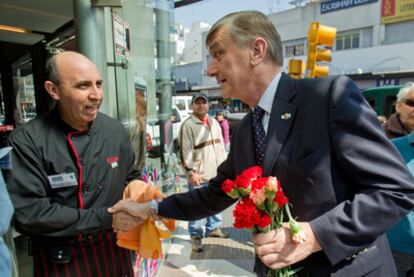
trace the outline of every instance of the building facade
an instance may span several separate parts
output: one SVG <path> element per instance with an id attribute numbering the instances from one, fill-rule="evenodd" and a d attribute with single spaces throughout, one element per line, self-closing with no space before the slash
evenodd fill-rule
<path id="1" fill-rule="evenodd" d="M 329 63 L 330 75 L 341 74 L 346 74 L 356 81 L 357 85 L 362 89 L 387 85 L 394 85 L 403 84 L 409 81 L 414 81 L 414 60 L 411 49 L 414 49 L 414 0 L 340 0 L 318 1 L 308 1 L 304 6 L 300 0 L 297 7 L 268 15 L 269 19 L 275 24 L 283 42 L 284 63 L 282 70 L 287 72 L 289 59 L 301 59 L 306 63 L 308 46 L 307 39 L 310 22 L 316 21 L 328 26 L 335 27 L 337 31 L 335 43 L 333 47 L 332 61 Z M 206 30 L 202 34 L 202 43 L 200 51 L 202 52 L 202 67 L 196 72 L 201 72 L 201 82 L 190 87 L 189 93 L 195 90 L 203 90 L 214 96 L 219 95 L 219 87 L 215 79 L 207 76 L 207 65 L 211 58 L 205 47 Z M 173 71 L 180 70 L 179 65 Z"/>
<path id="2" fill-rule="evenodd" d="M 301 59 L 306 61 L 307 51 L 307 36 L 310 23 L 316 21 L 323 25 L 337 28 L 336 40 L 333 49 L 332 60 L 329 65 L 331 74 L 346 74 L 355 80 L 361 89 L 385 85 L 397 85 L 414 80 L 414 60 L 411 49 L 414 49 L 414 0 L 403 1 L 395 0 L 365 0 L 353 1 L 331 0 L 329 1 L 313 1 L 301 7 L 269 15 L 270 20 L 274 23 L 283 41 L 284 61 L 284 68 L 286 72 L 289 59 Z"/>

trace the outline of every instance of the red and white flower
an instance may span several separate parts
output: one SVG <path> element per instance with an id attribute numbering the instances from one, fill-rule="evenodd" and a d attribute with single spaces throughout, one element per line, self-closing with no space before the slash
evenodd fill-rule
<path id="1" fill-rule="evenodd" d="M 262 177 L 263 169 L 257 165 L 247 169 L 237 176 L 234 181 L 228 179 L 223 182 L 221 187 L 224 192 L 234 199 L 240 199 L 233 211 L 233 215 L 235 219 L 234 227 L 239 228 L 246 228 L 250 229 L 254 232 L 268 232 L 282 226 L 284 214 L 287 215 L 292 240 L 297 243 L 302 243 L 306 240 L 306 236 L 290 213 L 288 200 L 282 189 L 280 182 L 277 178 L 272 176 L 268 177 Z M 269 270 L 268 276 L 292 276 L 293 272 L 288 267 L 278 270 Z"/>

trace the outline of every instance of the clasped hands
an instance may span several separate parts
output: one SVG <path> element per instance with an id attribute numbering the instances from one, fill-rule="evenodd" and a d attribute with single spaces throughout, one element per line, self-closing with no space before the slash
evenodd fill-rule
<path id="1" fill-rule="evenodd" d="M 115 232 L 124 231 L 122 232 L 128 231 L 135 227 L 135 226 L 143 224 L 148 218 L 152 218 L 157 221 L 159 218 L 155 212 L 151 207 L 149 201 L 147 202 L 139 203 L 134 200 L 129 198 L 127 199 L 121 200 L 112 207 L 110 207 L 107 211 L 113 215 L 112 227 Z M 161 201 L 158 198 L 157 201 Z"/>
<path id="2" fill-rule="evenodd" d="M 306 236 L 306 240 L 302 243 L 297 243 L 292 240 L 290 233 L 289 225 L 285 224 L 284 226 L 266 233 L 258 233 L 253 236 L 253 240 L 255 247 L 255 252 L 264 264 L 271 269 L 280 269 L 296 263 L 307 258 L 307 257 L 313 253 L 322 250 L 309 223 L 305 222 L 298 222 L 299 226 Z"/>

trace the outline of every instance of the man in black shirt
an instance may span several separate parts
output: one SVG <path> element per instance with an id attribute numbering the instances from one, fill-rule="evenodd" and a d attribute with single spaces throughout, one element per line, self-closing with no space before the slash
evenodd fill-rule
<path id="1" fill-rule="evenodd" d="M 134 156 L 127 132 L 120 122 L 98 112 L 103 99 L 102 80 L 96 67 L 86 56 L 73 52 L 64 52 L 53 56 L 47 65 L 48 78 L 45 87 L 50 96 L 57 101 L 57 108 L 31 121 L 17 129 L 11 136 L 9 142 L 13 149 L 13 168 L 8 182 L 10 195 L 16 211 L 16 226 L 21 233 L 29 236 L 31 242 L 35 276 L 89 276 L 107 272 L 111 276 L 133 276 L 129 250 L 117 247 L 115 235 L 111 230 L 124 230 L 136 224 L 136 218 L 130 216 L 125 213 L 112 216 L 106 209 L 121 199 L 124 188 L 129 182 L 138 179 L 139 174 L 134 165 Z"/>

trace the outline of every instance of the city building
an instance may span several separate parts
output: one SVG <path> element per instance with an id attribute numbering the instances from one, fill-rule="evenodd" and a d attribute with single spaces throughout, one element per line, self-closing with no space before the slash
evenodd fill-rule
<path id="1" fill-rule="evenodd" d="M 345 0 L 313 1 L 302 1 L 291 1 L 296 7 L 291 9 L 267 15 L 275 25 L 283 42 L 284 64 L 282 70 L 287 72 L 288 63 L 290 59 L 301 59 L 306 63 L 308 52 L 308 44 L 307 40 L 309 27 L 311 22 L 320 22 L 320 24 L 333 27 L 337 30 L 335 42 L 333 46 L 332 60 L 329 64 L 330 75 L 339 74 L 346 74 L 356 81 L 357 85 L 362 89 L 387 85 L 396 85 L 403 84 L 409 81 L 414 81 L 414 59 L 411 53 L 414 48 L 414 0 L 401 1 L 395 0 L 371 0 L 349 1 Z M 200 70 L 194 70 L 190 75 L 192 80 L 199 80 L 194 75 L 201 71 L 201 82 L 187 86 L 187 92 L 180 88 L 179 93 L 183 94 L 201 90 L 214 97 L 219 96 L 219 87 L 215 79 L 207 76 L 207 65 L 211 57 L 205 47 L 206 31 L 202 33 L 203 38 L 202 49 L 202 62 Z M 175 74 L 181 70 L 179 65 L 173 68 L 174 75 L 184 79 L 183 74 Z"/>
<path id="2" fill-rule="evenodd" d="M 270 20 L 275 24 L 283 41 L 284 61 L 284 68 L 286 72 L 289 59 L 301 59 L 306 61 L 307 51 L 307 36 L 310 23 L 316 21 L 323 25 L 337 28 L 336 39 L 333 49 L 332 60 L 329 64 L 331 74 L 346 74 L 355 80 L 361 89 L 386 85 L 395 85 L 402 84 L 408 81 L 414 81 L 414 59 L 412 53 L 414 46 L 414 0 L 405 1 L 391 0 L 368 0 L 354 1 L 331 0 L 327 1 L 312 1 L 303 6 L 269 15 Z"/>

